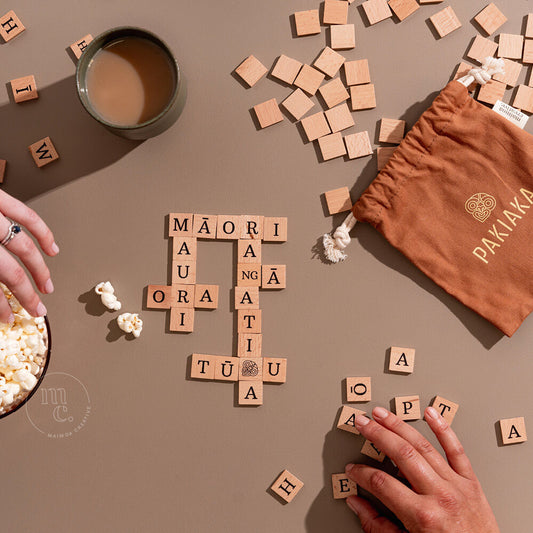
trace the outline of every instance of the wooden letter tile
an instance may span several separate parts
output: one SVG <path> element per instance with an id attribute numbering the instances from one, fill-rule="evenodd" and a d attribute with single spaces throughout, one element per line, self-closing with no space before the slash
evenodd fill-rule
<path id="1" fill-rule="evenodd" d="M 499 37 L 498 57 L 501 57 L 511 59 L 522 59 L 524 41 L 524 37 L 521 35 L 511 34 L 507 34 L 501 33 Z"/>
<path id="2" fill-rule="evenodd" d="M 217 221 L 217 233 L 216 238 L 220 240 L 235 240 L 239 239 L 242 233 L 242 226 L 243 220 L 240 215 L 231 216 L 223 215 L 219 215 Z"/>
<path id="3" fill-rule="evenodd" d="M 367 402 L 371 400 L 371 377 L 346 377 L 346 401 L 350 403 L 353 402 Z"/>
<path id="4" fill-rule="evenodd" d="M 238 286 L 234 288 L 234 304 L 235 310 L 244 309 L 259 309 L 259 287 L 238 287 Z"/>
<path id="5" fill-rule="evenodd" d="M 197 238 L 210 239 L 215 239 L 217 232 L 217 215 L 210 215 L 194 214 L 193 221 L 193 236 Z"/>
<path id="6" fill-rule="evenodd" d="M 194 379 L 213 380 L 215 375 L 215 369 L 217 357 L 218 356 L 210 355 L 193 354 L 192 356 L 190 377 Z"/>
<path id="7" fill-rule="evenodd" d="M 527 441 L 527 435 L 524 417 L 516 417 L 518 418 L 503 419 L 499 421 L 503 445 L 505 445 L 523 442 Z"/>
<path id="8" fill-rule="evenodd" d="M 268 242 L 285 242 L 287 239 L 287 217 L 264 217 L 264 228 L 263 241 Z"/>
<path id="9" fill-rule="evenodd" d="M 411 373 L 414 371 L 415 355 L 415 349 L 409 348 L 393 347 L 390 348 L 389 371 L 393 372 L 404 373 Z"/>
<path id="10" fill-rule="evenodd" d="M 400 144 L 404 136 L 406 124 L 405 121 L 392 119 L 382 118 L 381 120 L 379 138 L 379 142 L 384 143 L 396 144 Z"/>
<path id="11" fill-rule="evenodd" d="M 250 358 L 261 357 L 262 353 L 262 334 L 249 334 L 245 333 L 243 334 L 238 334 L 238 357 L 246 357 Z"/>
<path id="12" fill-rule="evenodd" d="M 461 22 L 460 22 L 451 6 L 449 6 L 430 17 L 432 23 L 441 38 L 442 38 L 456 30 L 461 27 Z"/>
<path id="13" fill-rule="evenodd" d="M 294 82 L 294 85 L 302 89 L 310 95 L 314 95 L 320 86 L 325 77 L 323 73 L 312 67 L 306 64 L 304 64 Z"/>
<path id="14" fill-rule="evenodd" d="M 327 110 L 325 112 L 326 117 L 332 132 L 335 133 L 354 126 L 354 122 L 353 117 L 350 111 L 346 102 L 344 102 L 337 106 Z"/>
<path id="15" fill-rule="evenodd" d="M 342 156 L 346 154 L 346 148 L 343 139 L 342 134 L 340 132 L 327 135 L 318 139 L 318 143 L 320 148 L 323 159 L 325 161 L 338 157 Z"/>
<path id="16" fill-rule="evenodd" d="M 272 491 L 288 503 L 290 503 L 301 489 L 304 485 L 304 483 L 286 469 L 282 473 L 270 487 Z"/>
<path id="17" fill-rule="evenodd" d="M 263 238 L 264 224 L 264 217 L 262 216 L 242 215 L 242 230 L 241 239 L 256 239 L 260 240 Z"/>
<path id="18" fill-rule="evenodd" d="M 238 358 L 232 357 L 217 356 L 215 360 L 214 379 L 218 381 L 225 381 L 234 382 L 238 381 L 238 369 L 239 367 L 238 362 Z"/>
<path id="19" fill-rule="evenodd" d="M 494 3 L 491 3 L 485 7 L 474 19 L 481 28 L 489 35 L 491 35 L 507 21 L 507 17 L 500 11 Z"/>
<path id="20" fill-rule="evenodd" d="M 261 333 L 262 314 L 261 310 L 237 310 L 238 326 L 238 333 L 246 334 L 255 333 Z"/>
<path id="21" fill-rule="evenodd" d="M 287 358 L 281 358 L 263 357 L 263 381 L 270 383 L 286 383 L 287 362 Z"/>
<path id="22" fill-rule="evenodd" d="M 366 58 L 361 60 L 349 61 L 344 63 L 344 69 L 346 80 L 347 86 L 355 85 L 368 84 L 371 80 L 370 76 L 368 60 Z"/>
<path id="23" fill-rule="evenodd" d="M 376 108 L 376 98 L 375 93 L 374 84 L 365 84 L 363 85 L 350 86 L 351 100 L 352 111 L 362 110 L 367 109 Z"/>
<path id="24" fill-rule="evenodd" d="M 282 54 L 278 59 L 271 72 L 272 76 L 290 85 L 292 85 L 302 67 L 302 63 L 294 59 L 289 57 Z"/>
<path id="25" fill-rule="evenodd" d="M 361 453 L 379 462 L 383 462 L 386 456 L 382 451 L 377 448 L 374 444 L 367 440 L 366 439 L 361 449 Z"/>
<path id="26" fill-rule="evenodd" d="M 172 286 L 160 285 L 149 285 L 147 289 L 147 294 L 146 307 L 152 309 L 170 309 L 171 305 L 172 293 Z"/>
<path id="27" fill-rule="evenodd" d="M 505 64 L 505 73 L 497 74 L 493 76 L 493 80 L 502 82 L 511 87 L 515 87 L 517 85 L 519 77 L 522 71 L 523 66 L 519 63 L 505 58 L 503 60 Z"/>
<path id="28" fill-rule="evenodd" d="M 54 146 L 49 136 L 44 138 L 38 141 L 29 146 L 29 150 L 36 165 L 40 168 L 50 163 L 59 159 L 59 155 Z"/>
<path id="29" fill-rule="evenodd" d="M 357 485 L 353 481 L 349 479 L 347 475 L 343 473 L 337 474 L 332 474 L 332 481 L 333 499 L 344 499 L 348 497 L 348 496 L 357 495 Z"/>
<path id="30" fill-rule="evenodd" d="M 195 313 L 194 308 L 172 307 L 170 314 L 170 323 L 169 330 L 175 332 L 192 332 L 194 329 L 194 315 Z"/>
<path id="31" fill-rule="evenodd" d="M 406 396 L 402 397 L 394 397 L 396 415 L 403 420 L 417 420 L 421 418 L 420 407 L 420 401 L 419 396 Z"/>
<path id="32" fill-rule="evenodd" d="M 237 267 L 237 287 L 259 287 L 261 284 L 261 264 L 245 264 L 239 263 Z"/>
<path id="33" fill-rule="evenodd" d="M 261 128 L 265 128 L 272 125 L 283 121 L 283 115 L 282 115 L 276 100 L 275 98 L 274 98 L 267 101 L 257 105 L 253 108 Z"/>
<path id="34" fill-rule="evenodd" d="M 244 239 L 238 240 L 237 261 L 238 264 L 245 264 L 249 263 L 260 264 L 261 262 L 261 241 L 257 240 Z"/>
<path id="35" fill-rule="evenodd" d="M 533 88 L 525 85 L 519 85 L 515 96 L 513 102 L 513 106 L 519 109 L 528 113 L 533 113 Z"/>
<path id="36" fill-rule="evenodd" d="M 304 130 L 309 141 L 313 141 L 330 133 L 331 131 L 327 122 L 325 116 L 323 112 L 319 112 L 305 118 L 301 120 L 301 124 Z"/>
<path id="37" fill-rule="evenodd" d="M 177 236 L 172 238 L 173 242 L 173 252 L 172 259 L 182 261 L 197 261 L 197 239 L 194 237 L 185 237 Z"/>
<path id="38" fill-rule="evenodd" d="M 350 193 L 348 187 L 342 187 L 337 189 L 325 192 L 325 197 L 328 208 L 329 214 L 331 215 L 351 210 L 353 204 L 350 197 Z"/>
<path id="39" fill-rule="evenodd" d="M 345 61 L 345 57 L 340 54 L 329 47 L 326 47 L 312 65 L 330 77 L 334 77 L 340 69 Z M 345 1 L 338 3 L 346 3 Z"/>
<path id="40" fill-rule="evenodd" d="M 38 93 L 34 75 L 23 77 L 15 79 L 10 82 L 13 95 L 14 99 L 16 103 L 20 103 L 26 101 L 36 99 L 38 98 Z"/>
<path id="41" fill-rule="evenodd" d="M 184 236 L 193 236 L 193 213 L 169 213 L 169 237 Z"/>
<path id="42" fill-rule="evenodd" d="M 529 13 L 527 17 L 526 28 L 525 37 L 531 39 L 533 38 L 533 13 Z"/>
<path id="43" fill-rule="evenodd" d="M 351 49 L 355 48 L 355 28 L 354 24 L 344 24 L 342 25 L 334 25 L 330 26 L 330 32 L 331 48 L 335 50 L 344 49 Z"/>
<path id="44" fill-rule="evenodd" d="M 459 408 L 459 404 L 455 403 L 444 398 L 437 395 L 431 405 L 435 408 L 448 423 L 450 426 Z"/>
<path id="45" fill-rule="evenodd" d="M 400 21 L 402 21 L 419 9 L 420 6 L 416 0 L 389 0 L 388 4 Z"/>
<path id="46" fill-rule="evenodd" d="M 524 43 L 523 55 L 522 62 L 526 64 L 533 64 L 533 39 L 526 39 Z"/>
<path id="47" fill-rule="evenodd" d="M 355 418 L 360 415 L 365 415 L 366 413 L 364 411 L 347 406 L 343 406 L 339 416 L 337 423 L 337 428 L 354 434 L 359 435 L 360 433 L 355 426 Z"/>
<path id="48" fill-rule="evenodd" d="M 303 36 L 317 34 L 321 32 L 319 18 L 319 10 L 309 10 L 307 11 L 301 11 L 294 14 L 296 28 L 296 32 L 298 36 Z"/>
<path id="49" fill-rule="evenodd" d="M 392 155 L 396 149 L 396 147 L 377 147 L 377 165 L 378 171 L 382 170 L 388 162 Z"/>
<path id="50" fill-rule="evenodd" d="M 262 265 L 262 282 L 261 289 L 286 289 L 286 265 Z"/>
<path id="51" fill-rule="evenodd" d="M 4 15 L 0 19 L 0 34 L 6 43 L 20 34 L 25 30 L 25 27 L 17 16 L 14 11 L 10 11 Z"/>
<path id="52" fill-rule="evenodd" d="M 238 401 L 239 405 L 263 405 L 263 381 L 249 381 L 239 380 L 238 385 Z"/>
<path id="53" fill-rule="evenodd" d="M 70 45 L 70 48 L 77 59 L 79 59 L 87 47 L 90 42 L 93 41 L 93 36 L 90 34 L 88 34 L 83 37 Z"/>
<path id="54" fill-rule="evenodd" d="M 324 0 L 323 23 L 326 24 L 347 24 L 348 14 L 348 9 L 349 5 L 347 1 L 343 0 Z"/>
<path id="55" fill-rule="evenodd" d="M 0 159 L 0 183 L 3 183 L 5 176 L 5 172 L 7 164 L 7 161 L 3 159 Z"/>
<path id="56" fill-rule="evenodd" d="M 214 309 L 218 308 L 219 286 L 217 285 L 208 285 L 198 284 L 195 286 L 194 299 L 194 307 L 200 309 Z"/>
<path id="57" fill-rule="evenodd" d="M 370 141 L 369 136 L 367 131 L 351 134 L 343 137 L 346 145 L 348 156 L 351 159 L 367 156 L 373 154 L 373 150 Z"/>
<path id="58" fill-rule="evenodd" d="M 194 308 L 195 292 L 195 285 L 177 284 L 172 284 L 171 307 L 186 308 Z"/>
<path id="59" fill-rule="evenodd" d="M 243 61 L 234 71 L 239 75 L 241 79 L 251 87 L 255 85 L 269 70 L 256 58 L 252 55 L 251 55 Z"/>
<path id="60" fill-rule="evenodd" d="M 172 263 L 172 284 L 185 284 L 194 285 L 196 282 L 196 263 L 191 261 L 184 261 L 182 260 L 178 261 L 174 260 Z"/>
<path id="61" fill-rule="evenodd" d="M 364 10 L 368 20 L 371 25 L 373 25 L 386 19 L 392 17 L 392 13 L 386 0 L 367 0 L 361 4 Z"/>
<path id="62" fill-rule="evenodd" d="M 239 380 L 248 381 L 262 381 L 263 375 L 263 357 L 256 358 L 252 358 L 242 357 L 238 359 L 238 363 L 239 367 L 238 378 Z"/>
<path id="63" fill-rule="evenodd" d="M 302 117 L 315 105 L 313 101 L 299 88 L 298 88 L 285 99 L 280 105 L 286 109 L 295 120 L 298 120 Z"/>
<path id="64" fill-rule="evenodd" d="M 498 44 L 491 40 L 478 35 L 475 38 L 472 44 L 466 54 L 468 58 L 472 59 L 480 63 L 484 61 L 486 57 L 494 56 L 498 48 Z"/>
<path id="65" fill-rule="evenodd" d="M 477 97 L 478 101 L 493 105 L 495 104 L 497 100 L 503 100 L 506 88 L 506 84 L 493 80 L 489 80 L 485 85 L 481 85 Z"/>

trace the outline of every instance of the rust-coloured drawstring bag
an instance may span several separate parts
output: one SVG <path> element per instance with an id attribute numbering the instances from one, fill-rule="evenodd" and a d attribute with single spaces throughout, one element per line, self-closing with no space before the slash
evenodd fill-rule
<path id="1" fill-rule="evenodd" d="M 357 220 L 370 223 L 421 270 L 449 293 L 488 320 L 508 336 L 512 335 L 533 309 L 533 136 L 472 98 L 466 87 L 478 76 L 469 79 L 449 82 L 406 136 L 387 164 L 355 204 L 349 217 L 333 235 L 324 237 L 326 255 L 333 261 L 345 258 L 342 250 L 349 241 L 348 233 Z"/>

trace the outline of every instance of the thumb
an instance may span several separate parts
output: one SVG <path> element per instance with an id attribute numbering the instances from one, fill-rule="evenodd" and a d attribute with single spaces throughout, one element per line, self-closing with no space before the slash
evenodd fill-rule
<path id="1" fill-rule="evenodd" d="M 345 500 L 350 509 L 359 517 L 364 533 L 401 533 L 400 529 L 386 518 L 380 515 L 372 505 L 367 501 L 357 496 L 350 496 Z"/>

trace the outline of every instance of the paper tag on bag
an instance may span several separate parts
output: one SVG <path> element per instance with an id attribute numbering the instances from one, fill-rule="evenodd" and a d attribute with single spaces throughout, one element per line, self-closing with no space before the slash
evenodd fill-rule
<path id="1" fill-rule="evenodd" d="M 529 117 L 523 113 L 519 110 L 499 100 L 498 100 L 493 107 L 494 111 L 508 120 L 523 130 L 526 125 Z"/>

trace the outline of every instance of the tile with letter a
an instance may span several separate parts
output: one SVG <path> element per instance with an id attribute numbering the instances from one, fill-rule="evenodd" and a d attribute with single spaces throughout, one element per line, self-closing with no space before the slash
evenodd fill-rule
<path id="1" fill-rule="evenodd" d="M 458 404 L 439 396 L 436 396 L 431 405 L 435 408 L 448 423 L 450 426 L 459 408 L 459 404 Z"/>
<path id="2" fill-rule="evenodd" d="M 442 38 L 456 30 L 460 28 L 462 25 L 451 6 L 449 6 L 444 9 L 431 16 L 430 20 L 440 37 Z"/>
<path id="3" fill-rule="evenodd" d="M 194 214 L 193 221 L 193 236 L 197 238 L 206 239 L 215 239 L 217 234 L 217 215 L 210 215 Z"/>
<path id="4" fill-rule="evenodd" d="M 193 237 L 193 213 L 169 213 L 169 237 L 184 236 Z"/>
<path id="5" fill-rule="evenodd" d="M 212 355 L 192 354 L 191 363 L 191 368 L 190 377 L 194 379 L 213 380 L 215 375 L 215 369 L 217 358 L 217 356 Z"/>
<path id="6" fill-rule="evenodd" d="M 237 310 L 238 328 L 238 333 L 261 333 L 262 324 L 262 314 L 261 310 Z"/>
<path id="7" fill-rule="evenodd" d="M 272 76 L 288 84 L 288 85 L 292 85 L 302 67 L 302 63 L 283 54 L 281 54 L 274 66 L 271 72 Z"/>
<path id="8" fill-rule="evenodd" d="M 50 163 L 59 159 L 59 155 L 54 146 L 49 136 L 44 138 L 38 141 L 29 146 L 29 150 L 36 165 L 40 168 Z"/>
<path id="9" fill-rule="evenodd" d="M 218 309 L 219 285 L 209 285 L 197 284 L 195 288 L 194 301 L 194 307 L 198 309 Z"/>
<path id="10" fill-rule="evenodd" d="M 70 48 L 77 59 L 79 59 L 87 47 L 89 43 L 93 40 L 93 36 L 90 34 L 88 34 L 83 37 L 70 45 Z"/>
<path id="11" fill-rule="evenodd" d="M 371 377 L 346 377 L 346 402 L 367 402 L 371 400 Z"/>
<path id="12" fill-rule="evenodd" d="M 177 236 L 172 238 L 173 240 L 173 253 L 172 258 L 173 260 L 190 261 L 196 261 L 197 257 L 197 239 L 194 237 L 183 237 Z"/>
<path id="13" fill-rule="evenodd" d="M 394 397 L 396 415 L 403 420 L 417 420 L 421 418 L 420 405 L 420 399 L 418 395 L 414 396 Z"/>
<path id="14" fill-rule="evenodd" d="M 235 73 L 250 87 L 254 86 L 269 70 L 254 56 L 250 55 L 235 69 Z"/>
<path id="15" fill-rule="evenodd" d="M 257 357 L 261 357 L 262 353 L 262 334 L 255 334 L 240 333 L 238 336 L 238 357 L 247 357 L 252 358 Z"/>
<path id="16" fill-rule="evenodd" d="M 177 284 L 173 284 L 172 288 L 171 307 L 181 307 L 190 308 L 194 307 L 195 295 L 195 285 Z"/>
<path id="17" fill-rule="evenodd" d="M 286 383 L 287 363 L 287 359 L 285 358 L 263 357 L 263 382 L 274 383 Z"/>
<path id="18" fill-rule="evenodd" d="M 264 228 L 263 241 L 268 242 L 283 242 L 287 241 L 287 230 L 288 222 L 287 217 L 264 217 Z"/>
<path id="19" fill-rule="evenodd" d="M 271 486 L 270 489 L 278 496 L 288 503 L 290 503 L 302 488 L 305 484 L 294 475 L 287 470 L 284 470 Z"/>
<path id="20" fill-rule="evenodd" d="M 259 309 L 259 287 L 238 287 L 238 286 L 234 288 L 234 306 L 235 310 L 244 309 Z"/>
<path id="21" fill-rule="evenodd" d="M 261 284 L 261 264 L 241 264 L 239 263 L 237 267 L 237 287 L 259 287 Z"/>
<path id="22" fill-rule="evenodd" d="M 243 221 L 241 215 L 219 215 L 217 221 L 217 231 L 216 238 L 220 240 L 235 240 L 239 239 L 242 232 L 242 225 Z"/>
<path id="23" fill-rule="evenodd" d="M 411 373 L 414 371 L 415 355 L 415 349 L 409 348 L 393 347 L 390 348 L 389 371 L 393 372 L 402 373 Z"/>
<path id="24" fill-rule="evenodd" d="M 372 443 L 366 439 L 361 449 L 361 453 L 377 461 L 383 462 L 386 457 L 384 453 L 380 450 Z"/>
<path id="25" fill-rule="evenodd" d="M 248 405 L 257 406 L 263 404 L 263 381 L 249 381 L 239 380 L 238 385 L 238 401 L 239 405 Z"/>
<path id="26" fill-rule="evenodd" d="M 194 315 L 195 313 L 194 308 L 172 307 L 170 315 L 170 323 L 169 330 L 175 332 L 182 332 L 189 333 L 194 331 Z"/>
<path id="27" fill-rule="evenodd" d="M 182 260 L 178 261 L 174 260 L 172 263 L 172 284 L 196 284 L 196 262 L 190 261 L 184 261 Z"/>
<path id="28" fill-rule="evenodd" d="M 0 34 L 6 43 L 7 42 L 19 35 L 25 30 L 25 27 L 17 16 L 12 10 L 0 17 Z"/>
<path id="29" fill-rule="evenodd" d="M 516 417 L 518 418 L 503 419 L 499 421 L 502 440 L 502 443 L 505 445 L 524 442 L 527 441 L 527 435 L 524 417 Z"/>
<path id="30" fill-rule="evenodd" d="M 261 289 L 286 289 L 286 265 L 262 265 L 262 280 Z"/>
<path id="31" fill-rule="evenodd" d="M 357 495 L 357 485 L 351 480 L 348 477 L 345 473 L 341 473 L 337 474 L 332 474 L 332 481 L 333 499 L 344 499 L 348 497 L 348 496 Z"/>
<path id="32" fill-rule="evenodd" d="M 240 239 L 238 240 L 237 261 L 238 264 L 248 264 L 246 263 L 261 264 L 261 240 Z"/>
<path id="33" fill-rule="evenodd" d="M 215 364 L 214 379 L 218 381 L 225 381 L 234 382 L 238 381 L 238 358 L 234 357 L 217 356 L 215 360 Z"/>
<path id="34" fill-rule="evenodd" d="M 38 98 L 38 93 L 35 79 L 33 75 L 30 75 L 12 80 L 10 81 L 13 97 L 16 103 L 20 103 L 26 101 L 36 99 Z"/>
<path id="35" fill-rule="evenodd" d="M 342 406 L 342 408 L 338 420 L 337 424 L 337 428 L 359 436 L 360 432 L 355 428 L 355 418 L 360 415 L 367 415 L 364 411 L 354 408 L 347 406 Z"/>
<path id="36" fill-rule="evenodd" d="M 147 289 L 147 294 L 146 307 L 152 309 L 170 309 L 171 305 L 172 293 L 172 286 L 160 285 L 149 285 Z"/>

